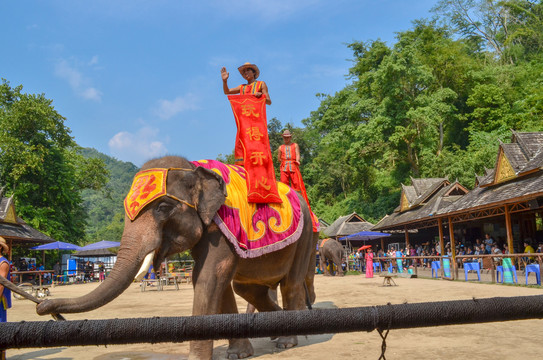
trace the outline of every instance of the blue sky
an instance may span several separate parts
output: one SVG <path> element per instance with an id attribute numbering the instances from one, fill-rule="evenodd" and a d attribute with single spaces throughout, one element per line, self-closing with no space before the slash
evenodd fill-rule
<path id="1" fill-rule="evenodd" d="M 44 1 L 1 1 L 2 25 L 0 67 L 0 77 L 7 79 L 12 86 L 21 85 L 26 93 L 44 93 L 59 113 L 63 115 L 77 143 L 139 166 L 148 159 L 166 154 L 181 155 L 193 160 L 215 157 L 232 152 L 236 129 L 231 109 L 222 90 L 220 70 L 223 65 L 230 71 L 230 88 L 244 82 L 236 67 L 246 62 L 257 63 L 261 72 L 260 79 L 267 83 L 273 104 L 267 108 L 268 118 L 276 117 L 284 124 L 289 122 L 297 126 L 320 106 L 316 93 L 333 94 L 347 84 L 346 74 L 351 66 L 352 53 L 345 44 L 355 41 L 383 40 L 390 44 L 395 43 L 395 33 L 410 29 L 412 20 L 431 17 L 430 10 L 438 0 L 234 0 L 226 1 L 142 0 Z"/>

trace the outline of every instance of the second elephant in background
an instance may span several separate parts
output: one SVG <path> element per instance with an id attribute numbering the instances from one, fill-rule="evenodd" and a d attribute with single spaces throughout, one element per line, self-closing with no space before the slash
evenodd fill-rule
<path id="1" fill-rule="evenodd" d="M 344 276 L 342 265 L 343 251 L 343 247 L 340 242 L 334 239 L 328 238 L 319 241 L 318 252 L 319 250 L 319 267 L 323 272 L 325 276 L 329 276 L 333 274 L 333 265 L 335 265 L 339 276 Z M 330 265 L 330 271 L 328 270 L 327 263 Z"/>

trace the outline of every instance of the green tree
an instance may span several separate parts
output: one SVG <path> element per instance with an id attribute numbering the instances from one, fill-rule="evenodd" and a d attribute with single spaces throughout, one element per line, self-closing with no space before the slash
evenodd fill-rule
<path id="1" fill-rule="evenodd" d="M 83 204 L 87 215 L 88 223 L 86 230 L 87 240 L 93 242 L 104 240 L 119 241 L 121 236 L 124 225 L 124 199 L 128 192 L 132 183 L 134 175 L 138 172 L 138 167 L 129 162 L 124 162 L 111 157 L 89 148 L 84 148 L 79 151 L 87 160 L 98 160 L 104 163 L 109 176 L 105 185 L 101 190 L 86 189 L 82 193 Z"/>
<path id="2" fill-rule="evenodd" d="M 70 129 L 64 125 L 65 119 L 52 107 L 52 100 L 47 99 L 43 94 L 38 95 L 22 93 L 22 86 L 13 87 L 3 78 L 0 91 L 0 181 L 14 196 L 19 215 L 32 226 L 58 240 L 79 243 L 85 238 L 86 215 L 82 204 L 81 191 L 87 188 L 100 189 L 105 182 L 106 174 L 103 163 L 97 160 L 85 159 L 77 153 L 79 147 L 70 135 Z"/>

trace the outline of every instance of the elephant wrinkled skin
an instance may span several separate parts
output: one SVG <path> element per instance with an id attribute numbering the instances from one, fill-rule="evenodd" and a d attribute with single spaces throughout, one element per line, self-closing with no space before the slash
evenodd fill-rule
<path id="1" fill-rule="evenodd" d="M 331 276 L 330 272 L 327 267 L 327 262 L 331 263 L 330 264 L 330 268 L 332 269 L 334 264 L 336 264 L 338 275 L 343 277 L 344 273 L 342 266 L 343 247 L 337 240 L 333 239 L 326 239 L 319 242 L 319 265 L 325 276 Z"/>
<path id="2" fill-rule="evenodd" d="M 41 315 L 52 313 L 70 313 L 90 311 L 108 303 L 129 287 L 147 255 L 154 252 L 153 263 L 155 270 L 168 256 L 191 249 L 195 263 L 193 274 L 193 286 L 194 290 L 193 315 L 200 315 L 238 312 L 234 296 L 234 291 L 262 312 L 283 310 L 268 297 L 268 289 L 276 289 L 280 284 L 284 310 L 299 310 L 305 308 L 306 299 L 304 286 L 307 286 L 311 303 L 315 300 L 313 285 L 316 240 L 307 204 L 300 195 L 304 224 L 302 234 L 298 241 L 278 251 L 251 259 L 239 258 L 233 247 L 212 220 L 214 215 L 226 199 L 224 180 L 214 172 L 194 165 L 182 157 L 167 156 L 147 162 L 141 169 L 160 168 L 175 168 L 183 170 L 170 170 L 167 179 L 167 193 L 187 202 L 181 202 L 169 196 L 160 197 L 146 206 L 133 221 L 125 216 L 125 226 L 116 263 L 108 277 L 92 292 L 79 298 L 47 300 L 37 305 L 37 312 Z M 228 358 L 242 358 L 253 355 L 253 349 L 248 339 L 231 339 L 228 350 Z M 190 345 L 190 359 L 212 359 L 213 341 L 193 341 Z M 277 346 L 285 348 L 297 345 L 297 337 L 279 338 Z"/>

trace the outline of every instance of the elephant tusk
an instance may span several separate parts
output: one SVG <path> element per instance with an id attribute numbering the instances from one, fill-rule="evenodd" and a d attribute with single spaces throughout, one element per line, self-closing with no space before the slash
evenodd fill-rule
<path id="1" fill-rule="evenodd" d="M 155 252 L 156 251 L 152 251 L 146 256 L 140 269 L 135 277 L 136 282 L 137 281 L 141 281 L 143 278 L 147 273 L 152 263 Z"/>

